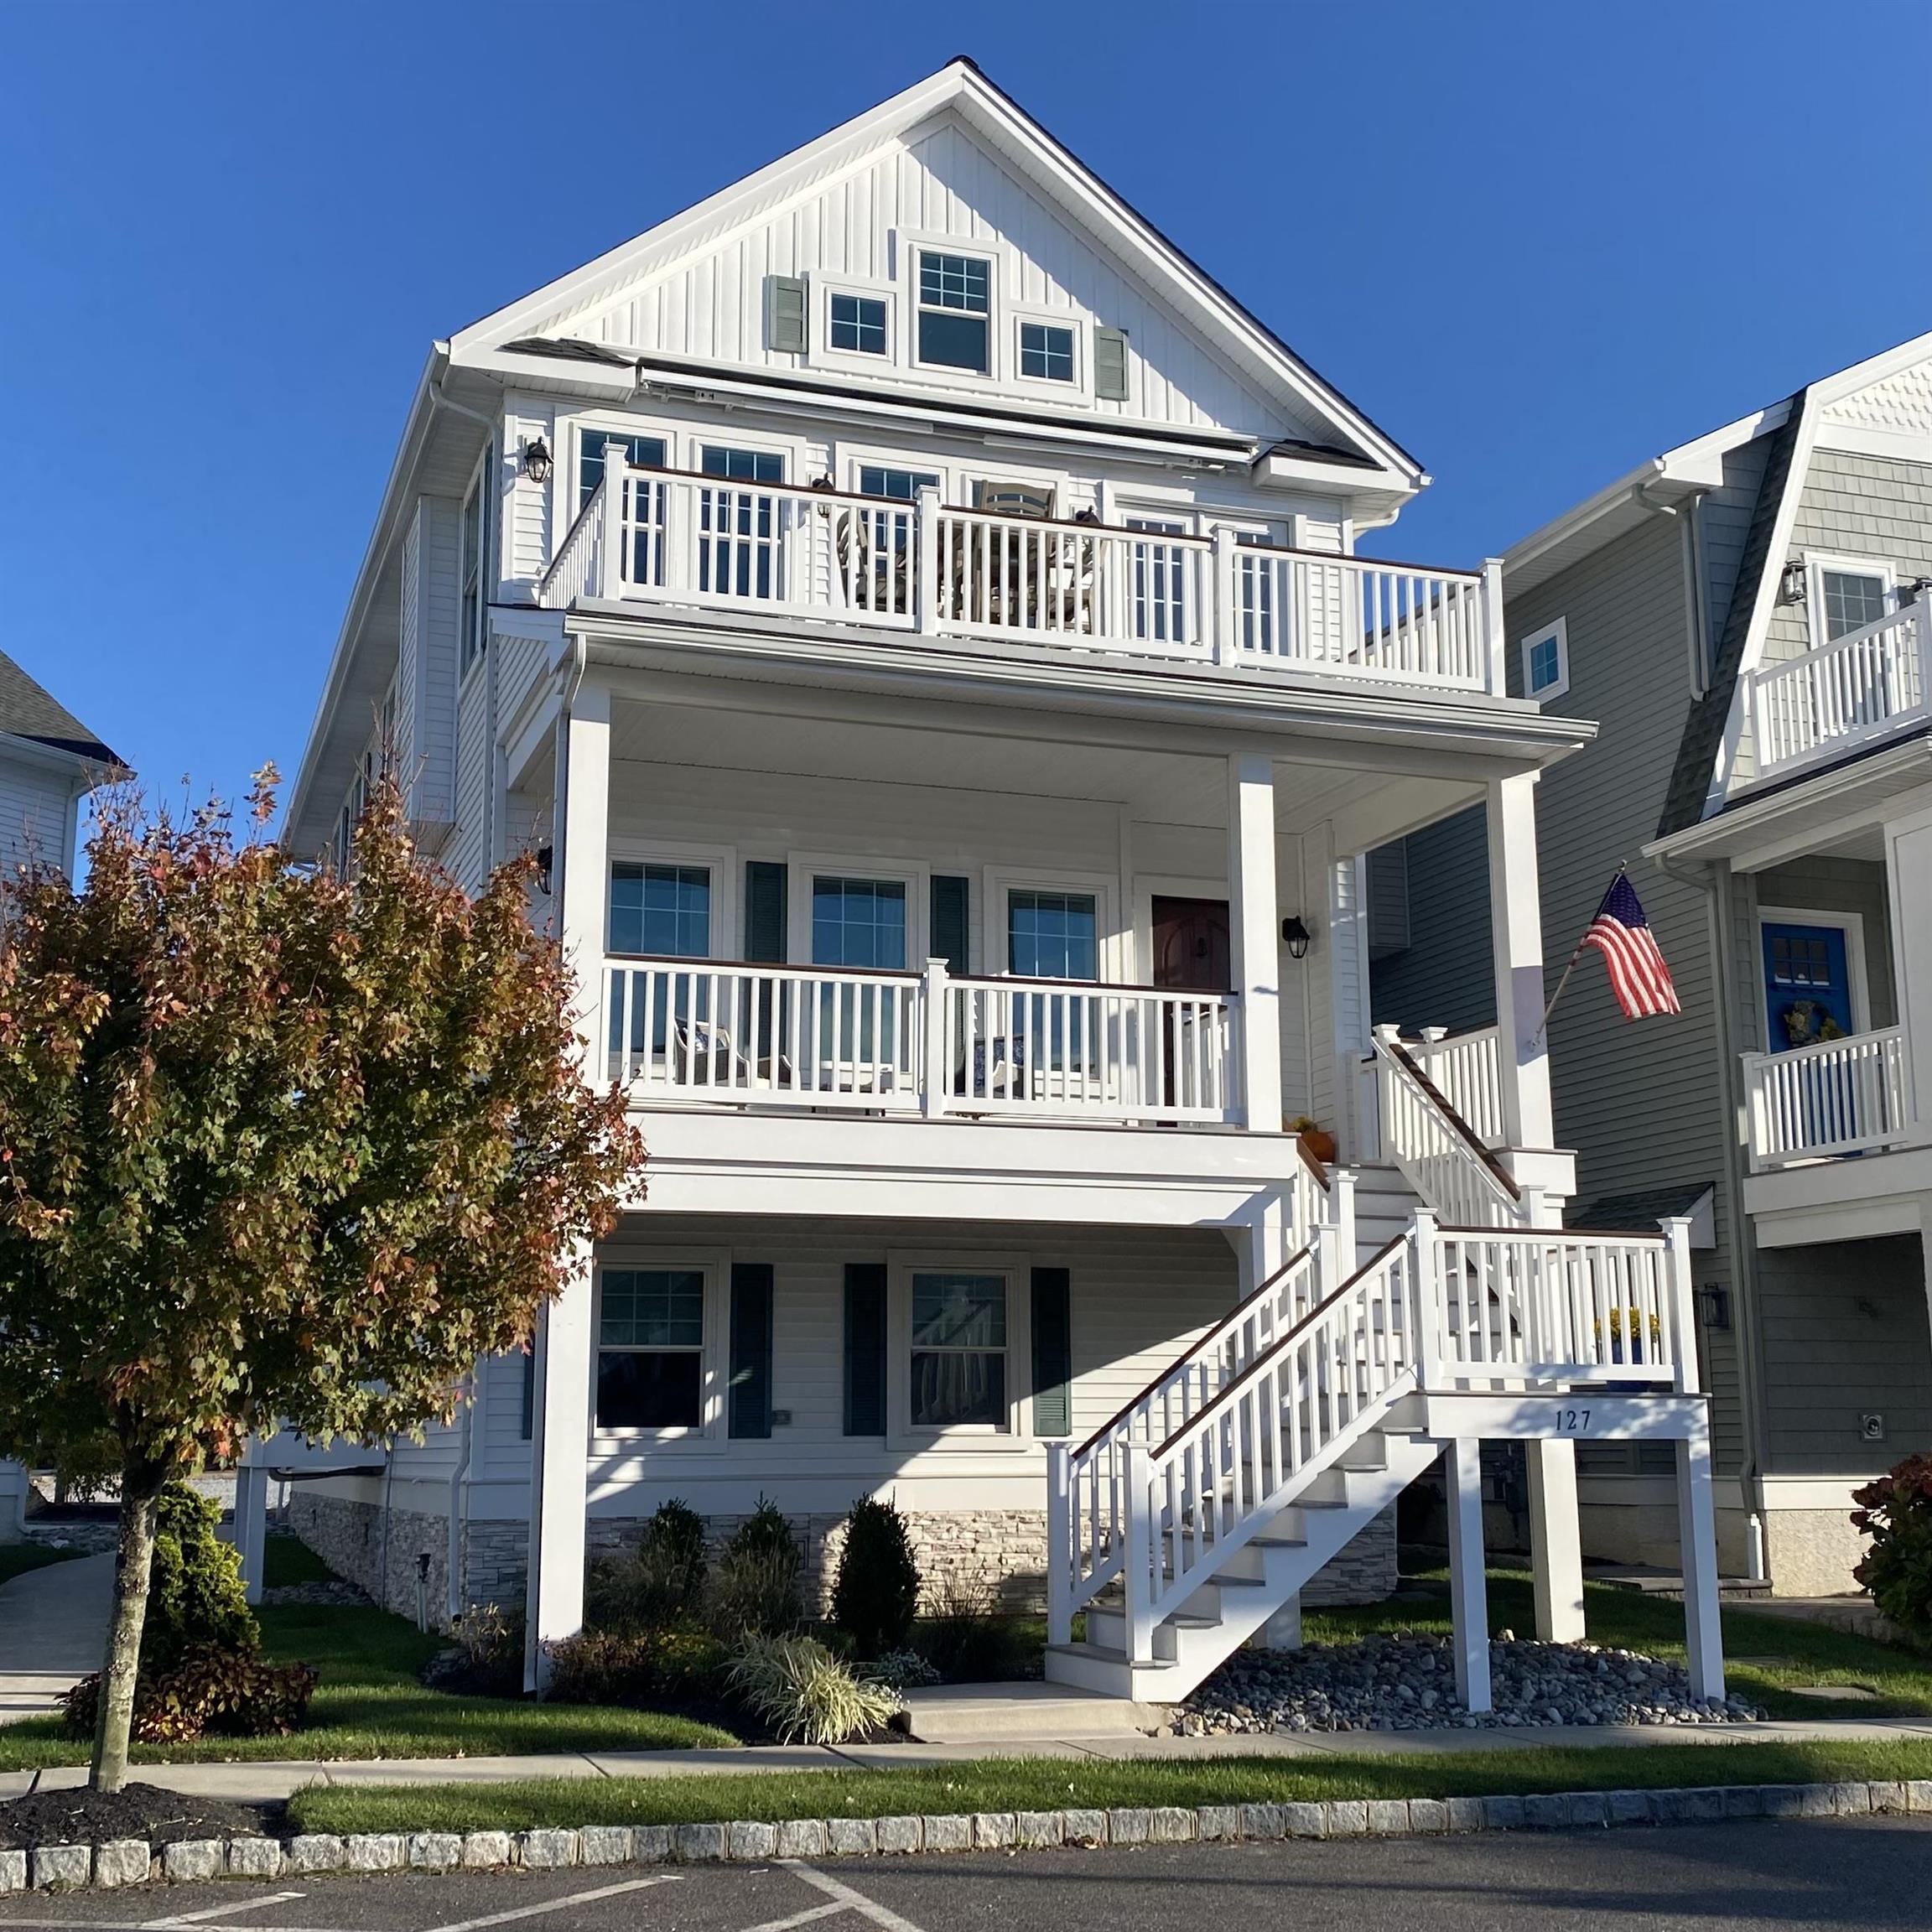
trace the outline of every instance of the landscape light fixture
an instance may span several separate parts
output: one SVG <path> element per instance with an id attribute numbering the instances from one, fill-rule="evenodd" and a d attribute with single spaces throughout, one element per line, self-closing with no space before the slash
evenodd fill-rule
<path id="1" fill-rule="evenodd" d="M 1311 946 L 1311 934 L 1299 916 L 1290 915 L 1282 921 L 1281 937 L 1291 958 L 1299 961 L 1306 958 Z"/>

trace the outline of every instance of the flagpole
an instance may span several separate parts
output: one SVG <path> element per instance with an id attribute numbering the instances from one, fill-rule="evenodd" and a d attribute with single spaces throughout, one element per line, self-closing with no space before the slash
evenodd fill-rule
<path id="1" fill-rule="evenodd" d="M 1586 937 L 1579 941 L 1546 1006 L 1538 1029 L 1531 1041 L 1533 1047 L 1544 1041 L 1550 1019 L 1566 988 L 1577 963 L 1588 943 L 1587 927 Z M 1615 888 L 1617 880 L 1627 875 L 1628 861 L 1620 861 L 1618 870 L 1597 909 L 1599 915 Z"/>

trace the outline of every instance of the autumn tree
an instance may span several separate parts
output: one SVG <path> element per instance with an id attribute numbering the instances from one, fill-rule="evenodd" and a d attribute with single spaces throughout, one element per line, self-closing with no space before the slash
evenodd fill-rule
<path id="1" fill-rule="evenodd" d="M 123 1782 L 159 1492 L 169 1478 L 233 1457 L 244 1437 L 284 1426 L 319 1438 L 388 1439 L 452 1414 L 460 1379 L 480 1355 L 524 1344 L 540 1303 L 558 1292 L 571 1244 L 605 1232 L 643 1155 L 619 1094 L 586 1086 L 568 965 L 527 919 L 528 862 L 506 865 L 475 901 L 414 852 L 395 785 L 380 783 L 356 834 L 348 868 L 303 864 L 272 838 L 273 771 L 262 774 L 242 829 L 220 808 L 149 814 L 127 793 L 104 804 L 78 891 L 56 869 L 31 868 L 0 886 L 0 1455 L 111 1430 L 120 1460 L 119 1558 L 91 1777 L 107 1791 Z"/>

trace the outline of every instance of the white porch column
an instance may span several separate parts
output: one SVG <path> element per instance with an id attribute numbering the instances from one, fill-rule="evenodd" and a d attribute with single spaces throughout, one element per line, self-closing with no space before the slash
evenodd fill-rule
<path id="1" fill-rule="evenodd" d="M 240 1556 L 247 1602 L 259 1605 L 262 1597 L 267 1498 L 269 1478 L 267 1468 L 244 1462 L 237 1470 L 233 1531 L 234 1543 Z"/>
<path id="2" fill-rule="evenodd" d="M 562 1294 L 541 1311 L 536 1329 L 525 1686 L 538 1689 L 545 1673 L 543 1645 L 574 1634 L 582 1624 L 592 1351 L 592 1244 L 574 1243 Z M 578 689 L 568 718 L 558 778 L 560 933 L 563 945 L 579 976 L 579 1021 L 591 1076 L 598 1083 L 606 896 L 610 704 L 608 689 L 588 684 Z"/>
<path id="3" fill-rule="evenodd" d="M 1676 1443 L 1676 1474 L 1681 1567 L 1685 1587 L 1685 1639 L 1690 1690 L 1694 1697 L 1721 1701 L 1726 1696 L 1708 1426 L 1700 1422 L 1695 1433 Z"/>
<path id="4" fill-rule="evenodd" d="M 1285 1599 L 1265 1623 L 1256 1648 L 1274 1651 L 1296 1651 L 1302 1649 L 1304 1642 L 1301 1594 L 1297 1592 Z"/>
<path id="5" fill-rule="evenodd" d="M 1251 1130 L 1279 1131 L 1282 1124 L 1280 943 L 1277 900 L 1273 762 L 1267 757 L 1239 753 L 1228 761 L 1228 811 L 1231 963 L 1235 990 L 1239 998 L 1239 1029 L 1244 1119 Z"/>
<path id="6" fill-rule="evenodd" d="M 1487 806 L 1490 899 L 1505 1146 L 1549 1150 L 1555 1140 L 1545 1041 L 1540 1036 L 1545 998 L 1535 807 L 1536 773 L 1523 773 L 1490 782 Z"/>
<path id="7" fill-rule="evenodd" d="M 1572 1441 L 1536 1437 L 1525 1443 L 1536 1634 L 1545 1642 L 1576 1643 L 1585 1637 L 1585 1618 L 1575 1449 Z"/>
<path id="8" fill-rule="evenodd" d="M 29 1478 L 24 1465 L 16 1462 L 0 1460 L 0 1544 L 24 1538 Z"/>
<path id="9" fill-rule="evenodd" d="M 1489 1640 L 1478 1439 L 1459 1437 L 1445 1446 L 1452 1624 L 1457 1690 L 1467 1711 L 1481 1714 L 1492 1709 Z"/>
<path id="10" fill-rule="evenodd" d="M 1257 1197 L 1252 1207 L 1252 1217 L 1234 1230 L 1239 1291 L 1244 1299 L 1284 1266 L 1290 1251 L 1291 1232 L 1289 1208 L 1280 1192 L 1272 1191 Z"/>

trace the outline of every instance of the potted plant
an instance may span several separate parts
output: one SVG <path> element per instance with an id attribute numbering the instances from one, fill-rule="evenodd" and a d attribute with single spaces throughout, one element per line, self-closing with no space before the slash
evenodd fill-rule
<path id="1" fill-rule="evenodd" d="M 1337 1154 L 1337 1143 L 1333 1134 L 1325 1130 L 1313 1119 L 1301 1114 L 1288 1123 L 1289 1130 L 1296 1134 L 1302 1148 L 1311 1159 L 1325 1166 L 1334 1163 Z"/>

